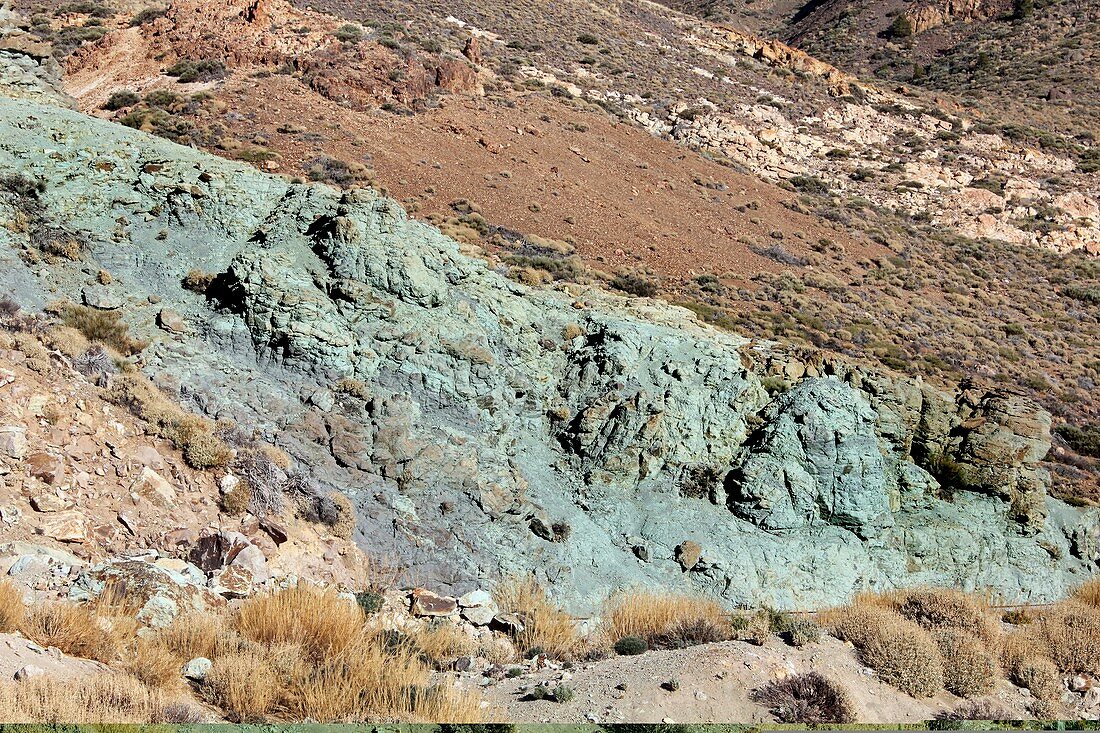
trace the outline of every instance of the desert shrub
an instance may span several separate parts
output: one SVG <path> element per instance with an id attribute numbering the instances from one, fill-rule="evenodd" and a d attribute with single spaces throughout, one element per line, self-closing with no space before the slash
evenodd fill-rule
<path id="1" fill-rule="evenodd" d="M 827 627 L 836 637 L 850 642 L 856 647 L 863 662 L 875 670 L 884 681 L 915 697 L 931 697 L 943 687 L 944 677 L 943 660 L 935 643 L 924 628 L 887 607 L 865 601 L 839 609 L 831 609 L 821 616 Z"/>
<path id="2" fill-rule="evenodd" d="M 1100 611 L 1096 607 L 1072 601 L 1068 601 L 1046 611 L 1025 629 L 1025 633 L 1045 652 L 1045 656 L 1054 662 L 1061 671 L 1067 674 L 1100 674 Z"/>
<path id="3" fill-rule="evenodd" d="M 554 701 L 560 704 L 564 704 L 569 702 L 574 698 L 575 694 L 571 687 L 564 685 L 560 685 L 553 689 L 551 694 Z"/>
<path id="4" fill-rule="evenodd" d="M 613 278 L 610 283 L 613 288 L 640 297 L 655 297 L 658 291 L 658 289 L 655 283 L 643 276 L 635 274 L 620 274 Z"/>
<path id="5" fill-rule="evenodd" d="M 157 8 L 145 8 L 136 13 L 131 19 L 129 23 L 130 27 L 137 27 L 161 17 L 165 16 L 165 10 Z"/>
<path id="6" fill-rule="evenodd" d="M 108 352 L 100 344 L 94 344 L 75 357 L 72 361 L 72 367 L 85 376 L 99 381 L 104 378 L 118 373 L 118 368 L 114 360 Z"/>
<path id="7" fill-rule="evenodd" d="M 326 156 L 322 156 L 303 163 L 303 168 L 310 180 L 344 188 L 351 187 L 370 180 L 372 171 L 363 163 L 350 162 Z"/>
<path id="8" fill-rule="evenodd" d="M 248 485 L 248 508 L 255 516 L 262 517 L 273 514 L 278 515 L 285 509 L 286 501 L 282 488 L 286 478 L 283 472 L 272 459 L 268 452 L 258 447 L 239 450 L 231 465 L 233 473 Z"/>
<path id="9" fill-rule="evenodd" d="M 1082 455 L 1100 458 L 1100 425 L 1092 425 L 1076 426 L 1067 424 L 1056 427 L 1055 431 L 1073 450 Z"/>
<path id="10" fill-rule="evenodd" d="M 381 593 L 371 590 L 366 590 L 355 593 L 355 600 L 365 616 L 370 616 L 379 612 L 383 608 L 384 597 Z"/>
<path id="11" fill-rule="evenodd" d="M 139 353 L 147 346 L 147 343 L 130 337 L 128 325 L 122 320 L 122 311 L 107 311 L 86 306 L 66 303 L 58 306 L 57 310 L 63 324 L 80 332 L 91 342 L 99 343 L 114 350 L 123 355 L 127 356 Z"/>
<path id="12" fill-rule="evenodd" d="M 933 637 L 940 651 L 943 660 L 944 686 L 948 691 L 961 697 L 970 697 L 987 693 L 994 688 L 998 674 L 996 661 L 979 638 L 967 632 L 950 628 L 944 628 L 933 631 Z"/>
<path id="13" fill-rule="evenodd" d="M 762 247 L 754 245 L 749 246 L 750 251 L 779 263 L 791 266 L 802 267 L 809 264 L 809 260 L 803 257 L 791 253 L 782 246 L 778 244 L 772 244 L 766 247 Z"/>
<path id="14" fill-rule="evenodd" d="M 196 61 L 184 59 L 177 62 L 164 73 L 170 76 L 176 77 L 179 82 L 184 83 L 213 81 L 224 78 L 228 72 L 223 61 L 205 59 Z"/>
<path id="15" fill-rule="evenodd" d="M 30 243 L 37 249 L 47 254 L 74 261 L 80 259 L 88 244 L 82 235 L 50 226 L 40 225 L 33 228 L 30 235 Z"/>
<path id="16" fill-rule="evenodd" d="M 1014 666 L 1009 675 L 1013 683 L 1028 689 L 1036 699 L 1049 701 L 1059 701 L 1063 691 L 1062 678 L 1056 665 L 1050 660 L 1039 658 L 1030 658 L 1022 660 Z"/>
<path id="17" fill-rule="evenodd" d="M 334 536 L 349 540 L 353 536 L 358 520 L 355 507 L 351 500 L 345 495 L 338 491 L 333 491 L 327 496 L 334 510 L 333 522 L 324 521 L 330 528 Z"/>
<path id="18" fill-rule="evenodd" d="M 156 644 L 173 654 L 179 664 L 196 657 L 214 658 L 217 654 L 218 638 L 226 633 L 225 621 L 220 615 L 209 613 L 188 612 L 179 615 L 167 626 L 159 629 L 150 637 Z"/>
<path id="19" fill-rule="evenodd" d="M 194 468 L 203 469 L 226 465 L 232 457 L 232 450 L 213 435 L 214 425 L 207 420 L 186 411 L 171 401 L 144 377 L 137 374 L 124 374 L 112 383 L 105 396 L 109 401 L 127 408 L 135 415 L 148 423 L 148 428 L 155 434 L 170 441 L 183 452 L 185 460 Z"/>
<path id="20" fill-rule="evenodd" d="M 115 111 L 138 104 L 141 100 L 140 96 L 136 93 L 130 90 L 120 90 L 113 93 L 103 105 L 103 109 L 110 111 Z"/>
<path id="21" fill-rule="evenodd" d="M 849 723 L 855 721 L 855 710 L 847 691 L 838 684 L 816 672 L 808 672 L 789 676 L 781 680 L 774 681 L 752 693 L 750 698 L 759 704 L 766 706 L 779 723 L 811 725 L 833 723 Z"/>
<path id="22" fill-rule="evenodd" d="M 914 32 L 912 24 L 909 18 L 903 13 L 899 13 L 892 22 L 889 28 L 889 33 L 890 37 L 898 39 L 906 39 L 912 37 Z"/>
<path id="23" fill-rule="evenodd" d="M 0 581 L 0 633 L 10 633 L 17 630 L 22 622 L 25 614 L 25 610 L 22 593 L 8 581 Z"/>
<path id="24" fill-rule="evenodd" d="M 209 273 L 198 269 L 191 269 L 184 277 L 181 282 L 182 287 L 193 292 L 201 294 L 205 294 L 216 279 L 217 275 L 213 273 Z"/>
<path id="25" fill-rule="evenodd" d="M 740 614 L 733 617 L 734 621 L 732 625 L 737 639 L 759 646 L 764 644 L 772 637 L 772 616 L 764 609 L 751 614 Z"/>
<path id="26" fill-rule="evenodd" d="M 680 648 L 692 645 L 729 639 L 732 634 L 727 612 L 717 602 L 704 598 L 655 593 L 643 591 L 633 591 L 618 594 L 609 599 L 603 611 L 605 632 L 609 638 L 641 637 L 651 649 Z"/>
<path id="27" fill-rule="evenodd" d="M 359 25 L 348 23 L 340 26 L 333 34 L 337 39 L 343 43 L 357 43 L 363 40 L 364 36 L 364 31 Z"/>
<path id="28" fill-rule="evenodd" d="M 620 639 L 614 643 L 613 648 L 616 653 L 623 656 L 630 656 L 642 654 L 649 650 L 649 646 L 645 639 L 637 636 L 627 636 Z"/>
<path id="29" fill-rule="evenodd" d="M 571 660 L 578 651 L 579 642 L 573 622 L 570 616 L 552 603 L 543 588 L 534 579 L 516 580 L 504 582 L 496 589 L 494 596 L 502 612 L 516 614 L 522 621 L 524 629 L 513 636 L 520 653 L 526 653 L 537 646 L 546 654 L 555 659 Z"/>
<path id="30" fill-rule="evenodd" d="M 943 629 L 959 629 L 975 635 L 988 643 L 994 641 L 1000 635 L 997 623 L 985 604 L 976 597 L 957 590 L 941 588 L 922 588 L 903 592 L 896 609 L 902 616 L 919 624 L 928 630 Z"/>
<path id="31" fill-rule="evenodd" d="M 816 623 L 809 619 L 794 618 L 779 633 L 780 637 L 787 643 L 793 646 L 800 647 L 810 643 L 817 643 L 820 638 L 820 628 Z"/>

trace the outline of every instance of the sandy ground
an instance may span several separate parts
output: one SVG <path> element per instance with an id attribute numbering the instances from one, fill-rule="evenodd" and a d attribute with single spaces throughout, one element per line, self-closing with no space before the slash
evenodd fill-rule
<path id="1" fill-rule="evenodd" d="M 485 698 L 506 712 L 508 719 L 520 722 L 592 723 L 599 722 L 730 722 L 764 724 L 776 722 L 766 709 L 749 700 L 751 691 L 785 675 L 814 670 L 843 685 L 852 697 L 861 723 L 914 723 L 934 718 L 938 712 L 951 710 L 962 701 L 946 691 L 929 700 L 917 700 L 883 683 L 868 669 L 859 664 L 850 646 L 830 637 L 823 637 L 821 642 L 800 649 L 787 646 L 776 637 L 760 648 L 738 640 L 677 650 L 652 652 L 632 657 L 614 657 L 597 662 L 581 664 L 569 670 L 546 670 L 503 681 L 483 689 Z M 523 699 L 529 689 L 544 682 L 568 685 L 576 694 L 569 703 Z M 1026 693 L 1003 681 L 991 697 L 1026 719 Z M 661 686 L 672 680 L 679 681 L 679 689 L 671 692 Z M 477 686 L 477 679 L 465 678 L 463 684 Z"/>

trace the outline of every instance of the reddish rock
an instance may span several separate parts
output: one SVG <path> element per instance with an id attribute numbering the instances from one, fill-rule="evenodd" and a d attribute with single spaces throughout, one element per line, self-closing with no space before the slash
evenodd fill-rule
<path id="1" fill-rule="evenodd" d="M 85 542 L 88 537 L 88 531 L 87 520 L 80 511 L 66 511 L 49 515 L 39 524 L 38 532 L 59 542 Z"/>
<path id="2" fill-rule="evenodd" d="M 482 53 L 479 41 L 474 36 L 467 40 L 462 53 L 472 63 L 478 65 L 482 64 Z"/>
<path id="3" fill-rule="evenodd" d="M 64 463 L 61 458 L 41 451 L 28 455 L 24 462 L 28 474 L 50 485 L 58 485 L 64 477 L 65 471 Z"/>
<path id="4" fill-rule="evenodd" d="M 696 566 L 701 558 L 702 554 L 702 549 L 700 545 L 694 541 L 688 540 L 677 547 L 675 553 L 677 562 L 679 563 L 685 572 L 690 570 Z"/>
<path id="5" fill-rule="evenodd" d="M 277 546 L 285 543 L 288 539 L 287 530 L 280 524 L 268 518 L 264 518 L 259 521 L 259 526 L 274 542 Z"/>
<path id="6" fill-rule="evenodd" d="M 440 596 L 425 589 L 417 588 L 412 591 L 410 595 L 412 599 L 411 613 L 415 616 L 430 617 L 450 616 L 457 612 L 458 606 L 456 599 Z"/>
<path id="7" fill-rule="evenodd" d="M 455 59 L 444 59 L 436 69 L 435 83 L 442 90 L 455 93 L 474 93 L 479 87 L 477 72 L 467 64 Z"/>

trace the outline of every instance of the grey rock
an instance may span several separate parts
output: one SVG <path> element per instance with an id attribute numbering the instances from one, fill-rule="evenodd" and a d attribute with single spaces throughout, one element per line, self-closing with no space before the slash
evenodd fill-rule
<path id="1" fill-rule="evenodd" d="M 181 670 L 182 677 L 195 682 L 202 682 L 213 668 L 213 664 L 210 659 L 203 657 L 196 657 L 185 663 Z"/>
<path id="2" fill-rule="evenodd" d="M 107 270 L 127 284 L 128 317 L 136 336 L 154 341 L 142 355 L 147 373 L 187 387 L 188 404 L 280 441 L 322 491 L 343 490 L 359 511 L 356 537 L 375 552 L 401 557 L 421 583 L 455 596 L 478 587 L 484 577 L 534 574 L 563 603 L 584 614 L 615 587 L 676 585 L 741 603 L 810 608 L 845 600 L 855 591 L 918 584 L 994 587 L 1013 602 L 1053 599 L 1099 568 L 1098 510 L 1077 510 L 1049 497 L 1039 460 L 1049 442 L 1049 415 L 1010 392 L 939 391 L 915 380 L 712 330 L 685 310 L 650 299 L 626 299 L 578 286 L 531 289 L 506 279 L 427 225 L 410 220 L 396 203 L 372 193 L 301 185 L 46 103 L 0 100 L 0 174 L 18 172 L 44 181 L 43 215 L 77 229 L 91 242 L 84 263 L 60 264 L 49 272 L 49 288 L 77 299 L 86 283 L 81 266 Z M 0 288 L 30 308 L 43 304 L 48 287 L 19 258 L 26 236 L 0 227 Z M 950 503 L 941 499 L 932 470 L 955 463 L 969 479 Z M 220 275 L 213 302 L 182 288 L 181 279 L 191 267 Z M 690 537 L 705 539 L 706 554 L 685 577 L 673 550 Z M 156 339 L 156 315 L 163 307 L 178 313 L 191 327 L 174 339 Z M 772 398 L 761 382 L 772 370 L 792 382 L 792 390 Z M 352 399 L 334 388 L 342 377 L 362 382 L 370 399 Z M 547 542 L 557 521 L 572 528 L 568 542 Z M 563 341 L 570 324 L 582 335 Z M 14 214 L 4 200 L 0 219 Z M 171 245 L 156 235 L 170 228 Z"/>
<path id="3" fill-rule="evenodd" d="M 46 674 L 45 670 L 34 665 L 25 665 L 17 670 L 13 675 L 13 679 L 18 682 L 29 680 Z"/>

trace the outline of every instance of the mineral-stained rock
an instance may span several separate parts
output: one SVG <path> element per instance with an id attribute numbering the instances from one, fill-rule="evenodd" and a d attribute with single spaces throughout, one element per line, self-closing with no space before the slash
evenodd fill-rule
<path id="1" fill-rule="evenodd" d="M 403 558 L 420 582 L 454 596 L 481 586 L 485 575 L 534 575 L 555 597 L 578 612 L 591 611 L 613 587 L 685 583 L 731 602 L 813 608 L 847 599 L 855 590 L 934 583 L 997 588 L 1010 600 L 1052 599 L 1097 570 L 1096 512 L 1076 510 L 1047 496 L 1039 459 L 1048 440 L 1049 415 L 1011 393 L 937 389 L 910 378 L 712 330 L 684 310 L 649 298 L 624 299 L 574 284 L 532 289 L 506 279 L 425 224 L 410 221 L 398 203 L 367 191 L 298 184 L 57 107 L 0 99 L 0 175 L 19 173 L 43 182 L 42 217 L 78 231 L 92 243 L 82 263 L 50 267 L 48 287 L 75 301 L 87 281 L 82 268 L 99 267 L 126 284 L 135 335 L 155 342 L 143 355 L 144 370 L 182 388 L 179 397 L 217 417 L 273 435 L 309 470 L 322 498 L 337 489 L 359 513 L 353 532 L 374 551 Z M 47 286 L 20 258 L 27 236 L 0 226 L 0 291 L 40 304 Z M 207 574 L 233 564 L 225 538 L 201 540 L 192 558 Z M 195 327 L 168 341 L 154 339 L 156 311 L 169 307 Z M 706 543 L 706 558 L 685 577 L 673 552 L 688 537 Z M 179 285 L 191 267 L 218 274 L 206 300 Z M 811 64 L 789 50 L 747 39 L 755 54 L 774 63 Z M 569 542 L 549 542 L 531 532 L 532 518 L 572 528 Z M 792 388 L 771 396 L 762 381 L 771 362 Z M 965 476 L 950 503 L 934 476 Z M 336 523 L 343 511 L 332 501 L 318 501 L 317 516 Z M 362 384 L 369 399 L 352 398 L 337 387 L 345 377 Z M 0 220 L 14 217 L 9 200 L 2 199 Z M 706 491 L 682 490 L 703 475 Z M 777 129 L 789 120 L 761 119 Z"/>
<path id="2" fill-rule="evenodd" d="M 174 506 L 177 494 L 175 488 L 163 477 L 152 469 L 145 467 L 129 488 L 130 492 L 149 501 L 156 506 L 167 508 Z"/>
<path id="3" fill-rule="evenodd" d="M 70 587 L 69 600 L 86 601 L 98 597 L 108 586 L 120 589 L 125 595 L 127 602 L 133 604 L 139 609 L 135 617 L 148 627 L 166 627 L 181 613 L 192 611 L 201 613 L 214 610 L 224 605 L 225 601 L 189 576 L 172 571 L 143 560 L 127 560 L 123 559 L 102 562 L 83 571 Z"/>
<path id="4" fill-rule="evenodd" d="M 60 457 L 43 452 L 38 452 L 27 455 L 24 464 L 28 474 L 49 485 L 58 485 L 65 476 L 65 467 L 64 462 Z"/>
<path id="5" fill-rule="evenodd" d="M 702 556 L 702 549 L 699 544 L 690 540 L 688 540 L 677 546 L 675 554 L 677 561 L 685 572 L 693 569 L 699 562 Z"/>
<path id="6" fill-rule="evenodd" d="M 424 589 L 417 588 L 410 595 L 412 600 L 411 611 L 414 616 L 451 616 L 458 610 L 458 604 L 454 598 L 443 597 Z"/>
<path id="7" fill-rule="evenodd" d="M 70 542 L 77 543 L 86 541 L 88 537 L 88 525 L 85 517 L 81 511 L 71 510 L 46 515 L 39 524 L 39 532 L 44 535 L 60 542 Z"/>

